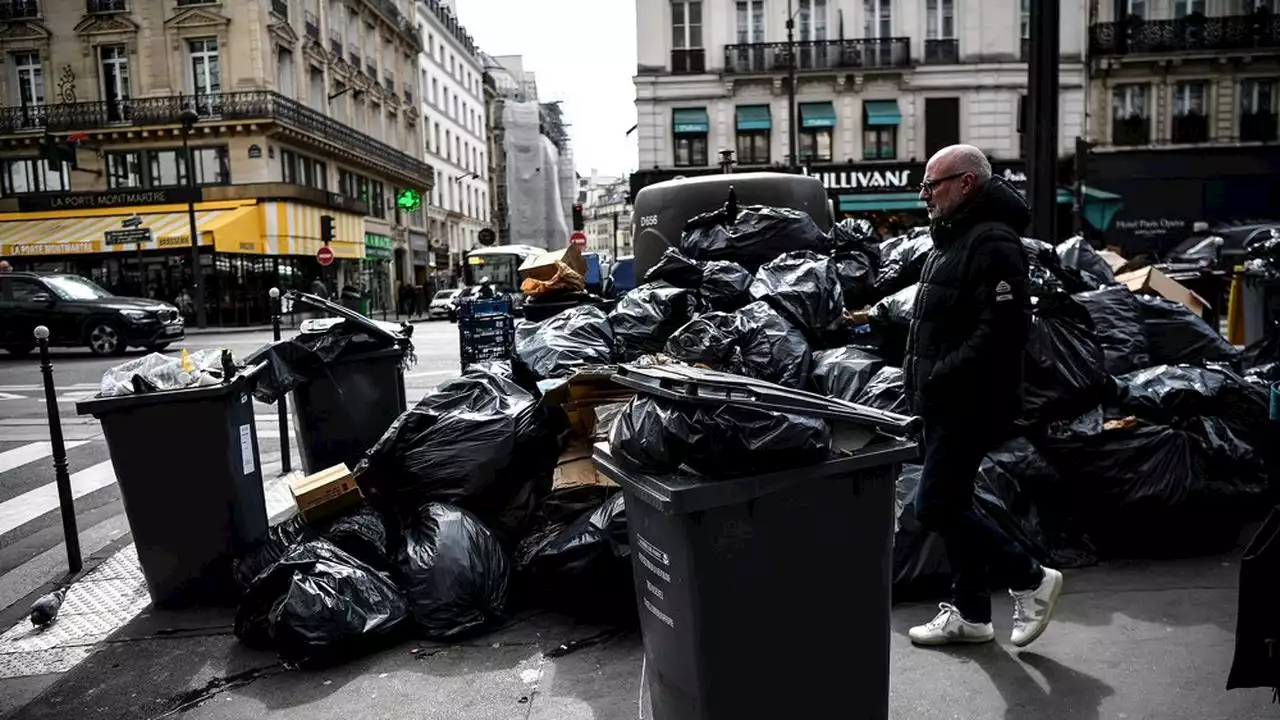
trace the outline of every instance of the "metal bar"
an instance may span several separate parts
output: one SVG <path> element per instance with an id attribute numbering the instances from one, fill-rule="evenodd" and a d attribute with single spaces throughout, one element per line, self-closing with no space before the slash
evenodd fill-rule
<path id="1" fill-rule="evenodd" d="M 282 459 L 282 474 L 287 474 L 291 472 L 291 464 L 288 428 L 287 393 L 281 393 L 277 400 L 277 407 L 279 431 Z M 273 287 L 269 290 L 272 306 L 272 318 L 273 338 L 275 342 L 280 342 L 281 336 L 282 299 L 278 288 Z"/>
<path id="2" fill-rule="evenodd" d="M 1057 139 L 1058 123 L 1060 0 L 1038 0 L 1031 3 L 1030 26 L 1031 57 L 1028 66 L 1028 90 L 1030 134 L 1029 143 L 1028 191 L 1027 196 L 1032 211 L 1031 235 L 1046 242 L 1056 242 Z"/>
<path id="3" fill-rule="evenodd" d="M 41 368 L 54 464 L 55 478 L 59 499 L 69 570 L 72 574 L 79 573 L 83 566 L 72 490 L 53 376 L 53 367 L 50 359 L 48 343 L 49 329 L 39 325 L 33 332 L 40 348 Z"/>
<path id="4" fill-rule="evenodd" d="M 796 80 L 797 48 L 794 38 L 794 17 L 791 0 L 788 0 L 786 28 L 787 33 L 788 71 L 788 120 L 790 165 L 793 170 L 799 167 L 798 154 L 798 144 L 796 96 Z"/>

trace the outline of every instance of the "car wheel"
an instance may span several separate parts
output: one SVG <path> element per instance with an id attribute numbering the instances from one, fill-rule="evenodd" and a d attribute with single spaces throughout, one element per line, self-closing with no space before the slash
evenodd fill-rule
<path id="1" fill-rule="evenodd" d="M 9 354 L 17 356 L 26 356 L 34 350 L 34 345 L 21 345 L 19 346 L 11 346 L 5 349 Z"/>
<path id="2" fill-rule="evenodd" d="M 127 349 L 127 344 L 117 325 L 108 321 L 95 321 L 91 326 L 88 336 L 88 345 L 92 353 L 99 356 L 114 355 L 123 355 Z"/>

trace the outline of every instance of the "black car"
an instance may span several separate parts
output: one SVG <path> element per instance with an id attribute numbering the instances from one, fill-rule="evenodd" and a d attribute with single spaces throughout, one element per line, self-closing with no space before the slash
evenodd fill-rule
<path id="1" fill-rule="evenodd" d="M 121 355 L 130 347 L 140 347 L 158 351 L 185 337 L 183 320 L 176 306 L 156 300 L 116 296 L 89 280 L 75 275 L 12 272 L 0 274 L 0 346 L 12 354 L 28 354 L 35 346 L 33 330 L 42 324 L 50 330 L 49 345 L 67 347 L 87 346 L 95 355 Z"/>

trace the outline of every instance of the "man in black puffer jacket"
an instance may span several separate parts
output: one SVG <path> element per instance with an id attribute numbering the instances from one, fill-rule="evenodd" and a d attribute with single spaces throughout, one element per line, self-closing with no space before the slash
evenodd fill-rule
<path id="1" fill-rule="evenodd" d="M 1035 640 L 1046 628 L 1063 584 L 1061 572 L 1042 567 L 974 505 L 974 481 L 982 459 L 1021 412 L 1021 362 L 1030 330 L 1030 304 L 1026 262 L 1019 235 L 1031 217 L 1025 201 L 1004 179 L 992 177 L 990 163 L 982 152 L 973 146 L 957 145 L 940 150 L 927 164 L 920 194 L 930 213 L 934 246 L 923 269 L 908 341 L 904 373 L 913 410 L 924 419 L 924 462 L 916 508 L 921 525 L 943 536 L 954 574 L 953 597 L 932 622 L 910 629 L 910 639 L 921 646 L 992 641 L 989 575 L 1009 589 L 1015 603 L 1012 643 L 1020 648 Z"/>

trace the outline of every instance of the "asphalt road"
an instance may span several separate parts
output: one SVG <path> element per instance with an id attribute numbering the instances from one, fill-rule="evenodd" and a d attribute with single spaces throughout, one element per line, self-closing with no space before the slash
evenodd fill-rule
<path id="1" fill-rule="evenodd" d="M 66 563 L 56 495 L 42 378 L 37 353 L 19 358 L 0 352 L 0 613 L 42 586 L 66 573 Z M 59 411 L 67 447 L 83 555 L 88 556 L 124 537 L 129 532 L 109 454 L 97 420 L 76 415 L 76 402 L 95 396 L 105 370 L 146 353 L 138 349 L 123 357 L 99 358 L 84 350 L 59 349 L 52 352 Z M 414 325 L 415 365 L 406 372 L 407 399 L 410 407 L 439 383 L 459 374 L 457 327 L 447 322 L 422 322 Z M 210 348 L 227 348 L 240 359 L 272 340 L 270 331 L 194 334 L 165 351 L 166 356 Z M 278 470 L 281 458 L 276 406 L 254 402 L 262 468 Z M 291 453 L 295 469 L 300 465 L 296 446 Z"/>

